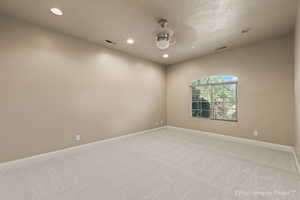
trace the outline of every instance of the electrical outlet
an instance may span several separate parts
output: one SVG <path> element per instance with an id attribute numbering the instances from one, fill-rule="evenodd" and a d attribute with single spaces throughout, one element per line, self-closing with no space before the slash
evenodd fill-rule
<path id="1" fill-rule="evenodd" d="M 76 135 L 75 139 L 76 141 L 80 141 L 81 140 L 81 136 L 80 135 Z"/>
<path id="2" fill-rule="evenodd" d="M 259 134 L 257 130 L 256 129 L 253 133 L 253 135 L 257 137 Z"/>

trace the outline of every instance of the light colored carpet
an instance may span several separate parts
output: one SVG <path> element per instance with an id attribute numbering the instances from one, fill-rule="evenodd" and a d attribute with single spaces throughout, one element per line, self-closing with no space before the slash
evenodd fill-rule
<path id="1" fill-rule="evenodd" d="M 292 154 L 259 147 L 220 140 L 195 133 L 180 131 L 172 129 L 164 129 L 156 132 L 135 136 L 100 144 L 87 149 L 67 154 L 63 154 L 55 158 L 25 165 L 19 168 L 0 169 L 0 199 L 7 200 L 147 200 L 251 200 L 262 199 L 299 200 L 299 180 Z"/>

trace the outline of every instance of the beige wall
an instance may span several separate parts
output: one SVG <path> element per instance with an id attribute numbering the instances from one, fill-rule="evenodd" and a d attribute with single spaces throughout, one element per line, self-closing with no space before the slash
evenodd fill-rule
<path id="1" fill-rule="evenodd" d="M 298 12 L 296 29 L 295 40 L 295 136 L 296 136 L 295 140 L 295 144 L 296 150 L 299 160 L 300 160 L 300 3 L 298 3 Z"/>
<path id="2" fill-rule="evenodd" d="M 228 135 L 259 140 L 287 145 L 292 145 L 293 141 L 293 113 L 294 107 L 293 80 L 294 76 L 293 45 L 293 35 L 283 37 L 263 42 L 249 46 L 227 51 L 174 65 L 167 68 L 167 121 L 168 125 L 207 131 Z M 191 101 L 191 89 L 188 87 L 193 81 L 211 75 L 234 75 L 239 77 L 238 98 L 238 114 L 239 122 L 230 122 L 191 118 L 189 109 Z M 253 134 L 254 129 L 259 131 L 259 136 L 255 137 Z"/>
<path id="3" fill-rule="evenodd" d="M 208 131 L 229 135 L 289 145 L 293 144 L 293 113 L 294 107 L 293 78 L 293 35 L 282 37 L 257 44 L 195 59 L 168 67 L 166 75 L 163 66 L 134 57 L 84 41 L 8 18 L 0 16 L 0 89 L 1 93 L 0 104 L 0 162 L 16 159 L 60 149 L 155 127 L 157 121 L 166 120 L 165 113 L 169 125 Z M 217 74 L 238 76 L 240 80 L 239 88 L 239 122 L 214 121 L 205 119 L 194 119 L 189 116 L 190 96 L 190 85 L 192 81 L 203 77 Z M 299 86 L 299 68 L 296 64 L 296 87 Z M 81 142 L 77 143 L 74 138 L 76 134 L 81 134 Z M 298 149 L 300 149 L 300 129 L 298 124 Z M 254 137 L 252 133 L 255 129 L 259 131 L 259 137 Z M 300 114 L 300 105 L 296 104 L 297 109 Z M 167 88 L 167 100 L 165 96 L 165 88 Z"/>
<path id="4" fill-rule="evenodd" d="M 89 43 L 58 33 L 53 32 L 9 18 L 0 17 L 0 89 L 1 93 L 0 104 L 0 162 L 6 161 L 60 149 L 71 146 L 90 142 L 156 127 L 155 122 L 165 119 L 165 70 L 163 66 Z M 75 134 L 81 134 L 82 141 L 76 144 L 75 140 Z"/>

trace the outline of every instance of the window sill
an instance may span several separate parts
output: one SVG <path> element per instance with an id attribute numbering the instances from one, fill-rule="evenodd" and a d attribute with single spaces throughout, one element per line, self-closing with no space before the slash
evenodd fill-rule
<path id="1" fill-rule="evenodd" d="M 202 119 L 214 121 L 218 121 L 231 122 L 240 122 L 237 120 L 232 120 L 218 119 L 213 119 L 201 117 L 195 117 L 191 116 L 191 118 L 196 119 Z"/>

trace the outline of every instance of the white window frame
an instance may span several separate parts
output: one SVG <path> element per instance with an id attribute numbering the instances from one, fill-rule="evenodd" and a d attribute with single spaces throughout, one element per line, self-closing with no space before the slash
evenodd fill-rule
<path id="1" fill-rule="evenodd" d="M 191 103 L 189 107 L 190 113 L 190 117 L 197 119 L 205 119 L 219 121 L 237 122 L 238 122 L 238 112 L 239 108 L 238 103 L 238 85 L 239 87 L 238 81 L 232 81 L 228 82 L 224 81 L 225 82 L 216 83 L 200 84 L 196 85 L 192 85 L 190 86 L 191 90 L 190 100 L 188 100 L 192 102 Z M 197 117 L 193 116 L 193 110 L 196 110 L 192 108 L 194 107 L 192 106 L 194 101 L 193 100 L 193 92 L 192 92 L 194 87 L 209 86 L 224 85 L 228 85 L 226 84 L 231 84 L 231 85 L 235 84 L 235 88 L 236 92 L 235 91 L 236 96 L 235 98 L 236 106 L 236 119 L 234 120 L 223 119 L 219 119 L 214 117 L 214 107 L 209 111 L 213 113 L 210 114 L 210 118 L 202 117 Z M 210 97 L 212 98 L 213 94 L 212 96 L 212 92 L 213 90 L 211 88 L 211 92 Z M 208 102 L 213 103 L 212 99 L 211 100 Z M 224 103 L 226 103 L 225 101 Z"/>

